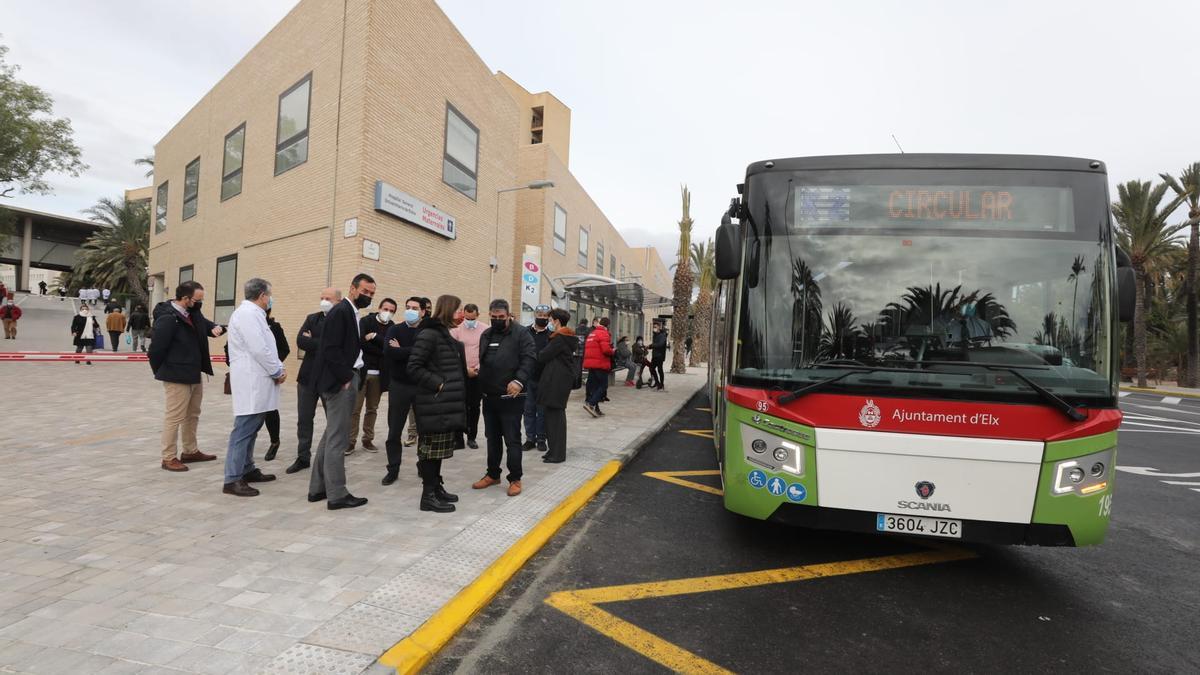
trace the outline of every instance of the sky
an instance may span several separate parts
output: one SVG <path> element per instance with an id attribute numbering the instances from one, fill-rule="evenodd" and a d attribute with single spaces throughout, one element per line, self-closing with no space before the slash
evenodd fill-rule
<path id="1" fill-rule="evenodd" d="M 896 152 L 893 134 L 907 152 L 980 152 L 1065 155 L 1104 160 L 1112 183 L 1177 171 L 1200 158 L 1200 70 L 1195 66 L 1200 4 L 1192 0 L 1134 3 L 1099 0 L 1071 2 L 908 1 L 904 2 L 684 1 L 440 0 L 439 4 L 492 70 L 502 70 L 532 91 L 549 90 L 572 109 L 571 170 L 631 245 L 655 245 L 671 263 L 678 240 L 681 184 L 691 188 L 695 240 L 710 237 L 750 161 L 793 156 Z M 49 91 L 57 114 L 70 118 L 90 171 L 78 178 L 53 176 L 54 196 L 18 195 L 10 204 L 73 215 L 102 198 L 148 183 L 131 159 L 151 153 L 154 143 L 295 4 L 293 0 L 54 1 L 0 0 L 0 41 L 10 47 L 8 61 L 22 66 L 20 77 Z"/>

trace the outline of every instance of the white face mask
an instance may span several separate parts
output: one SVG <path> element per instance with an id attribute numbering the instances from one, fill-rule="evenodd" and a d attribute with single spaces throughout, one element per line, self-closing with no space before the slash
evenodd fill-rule
<path id="1" fill-rule="evenodd" d="M 381 324 L 385 324 L 391 321 L 393 315 L 391 311 L 380 311 L 377 316 L 378 320 Z"/>
<path id="2" fill-rule="evenodd" d="M 320 302 L 320 307 L 322 312 L 326 314 L 331 310 L 333 306 L 332 302 L 328 300 L 322 299 Z"/>

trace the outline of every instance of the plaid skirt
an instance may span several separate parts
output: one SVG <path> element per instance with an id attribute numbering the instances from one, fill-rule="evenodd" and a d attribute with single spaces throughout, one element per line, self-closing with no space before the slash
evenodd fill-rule
<path id="1" fill-rule="evenodd" d="M 418 459 L 427 460 L 442 460 L 451 458 L 455 450 L 464 447 L 461 432 L 448 432 L 435 434 L 424 434 L 419 436 L 417 447 L 417 453 Z"/>

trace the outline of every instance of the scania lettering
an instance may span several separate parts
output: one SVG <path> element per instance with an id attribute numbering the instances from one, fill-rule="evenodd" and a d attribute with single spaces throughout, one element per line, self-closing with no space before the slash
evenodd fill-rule
<path id="1" fill-rule="evenodd" d="M 716 235 L 716 269 L 719 280 L 709 370 L 714 432 L 727 510 L 746 516 L 817 528 L 1001 543 L 1078 546 L 1102 543 L 1111 514 L 1116 456 L 1119 322 L 1132 317 L 1134 280 L 1128 257 L 1116 247 L 1104 163 L 1095 160 L 1045 156 L 904 154 L 794 158 L 752 163 Z"/>

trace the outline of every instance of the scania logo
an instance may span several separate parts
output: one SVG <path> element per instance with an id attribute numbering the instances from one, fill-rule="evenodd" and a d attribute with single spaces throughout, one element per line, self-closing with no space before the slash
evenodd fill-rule
<path id="1" fill-rule="evenodd" d="M 926 481 L 920 481 L 915 484 L 915 489 L 918 496 L 922 499 L 926 500 L 930 498 L 934 492 L 936 486 L 932 482 Z"/>
<path id="2" fill-rule="evenodd" d="M 868 399 L 860 410 L 858 418 L 862 426 L 869 428 L 874 428 L 881 422 L 881 412 L 879 407 L 875 405 L 871 399 Z"/>
<path id="3" fill-rule="evenodd" d="M 897 506 L 903 509 L 929 511 L 938 511 L 951 512 L 950 504 L 919 501 L 897 500 Z"/>

